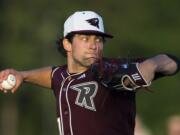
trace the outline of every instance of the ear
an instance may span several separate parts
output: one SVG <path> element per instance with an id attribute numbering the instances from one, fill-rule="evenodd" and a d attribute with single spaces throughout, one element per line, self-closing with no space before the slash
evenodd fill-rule
<path id="1" fill-rule="evenodd" d="M 63 46 L 66 51 L 69 52 L 72 50 L 72 47 L 71 43 L 67 40 L 69 39 L 63 39 Z"/>

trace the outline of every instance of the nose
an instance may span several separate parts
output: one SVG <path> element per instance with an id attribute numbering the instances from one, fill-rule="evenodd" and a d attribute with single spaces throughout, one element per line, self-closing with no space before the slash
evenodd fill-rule
<path id="1" fill-rule="evenodd" d="M 91 40 L 89 43 L 89 48 L 95 50 L 97 49 L 97 44 L 95 40 Z"/>

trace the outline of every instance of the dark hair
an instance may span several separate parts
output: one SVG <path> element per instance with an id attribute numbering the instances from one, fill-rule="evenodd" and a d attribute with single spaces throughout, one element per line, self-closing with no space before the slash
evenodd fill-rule
<path id="1" fill-rule="evenodd" d="M 72 33 L 69 33 L 66 37 L 62 38 L 58 38 L 56 41 L 56 45 L 59 52 L 65 57 L 67 56 L 66 51 L 63 46 L 63 40 L 66 39 L 71 43 L 72 43 L 74 35 L 76 34 Z"/>
<path id="2" fill-rule="evenodd" d="M 71 43 L 72 43 L 74 35 L 77 34 L 77 32 L 73 32 L 69 33 L 66 37 L 62 38 L 58 38 L 56 42 L 56 45 L 59 52 L 65 57 L 67 56 L 66 51 L 63 46 L 63 40 L 66 39 Z M 81 32 L 83 33 L 78 33 L 79 34 L 92 35 L 92 33 L 85 33 Z M 96 34 L 98 35 L 96 36 L 102 36 L 103 38 L 103 42 L 105 42 L 106 41 L 104 36 Z"/>

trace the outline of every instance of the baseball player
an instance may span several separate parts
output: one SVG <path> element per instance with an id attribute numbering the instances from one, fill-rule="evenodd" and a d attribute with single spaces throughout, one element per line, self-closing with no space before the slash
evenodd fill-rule
<path id="1" fill-rule="evenodd" d="M 179 60 L 174 56 L 167 54 L 162 54 L 146 59 L 143 58 L 130 60 L 107 58 L 102 57 L 103 45 L 106 38 L 112 38 L 112 35 L 105 33 L 102 18 L 96 13 L 92 11 L 79 11 L 74 13 L 69 17 L 67 19 L 64 24 L 64 36 L 57 41 L 59 51 L 67 57 L 67 65 L 48 67 L 27 71 L 17 71 L 13 69 L 7 69 L 0 72 L 0 82 L 7 78 L 10 73 L 15 75 L 17 82 L 15 87 L 11 91 L 14 93 L 23 82 L 26 82 L 42 86 L 53 90 L 56 99 L 57 111 L 57 118 L 60 135 L 133 135 L 134 133 L 136 109 L 135 100 L 135 96 L 139 88 L 150 86 L 152 80 L 165 76 L 173 75 L 179 71 Z M 8 92 L 1 87 L 0 85 L 0 89 L 5 92 Z"/>

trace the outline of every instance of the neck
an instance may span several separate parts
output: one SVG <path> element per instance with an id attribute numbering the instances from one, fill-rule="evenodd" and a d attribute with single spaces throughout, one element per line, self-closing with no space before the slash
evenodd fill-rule
<path id="1" fill-rule="evenodd" d="M 67 68 L 69 73 L 80 73 L 84 72 L 89 68 L 84 66 L 83 66 L 78 63 L 77 63 L 73 61 L 71 60 L 73 59 L 67 59 Z"/>
<path id="2" fill-rule="evenodd" d="M 83 67 L 79 67 L 75 66 L 77 67 L 72 66 L 71 67 L 69 63 L 68 66 L 68 72 L 71 73 L 80 73 L 85 72 L 88 68 Z"/>

